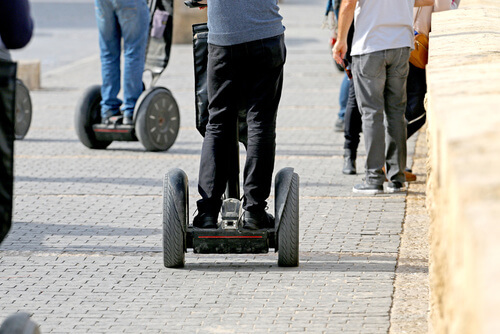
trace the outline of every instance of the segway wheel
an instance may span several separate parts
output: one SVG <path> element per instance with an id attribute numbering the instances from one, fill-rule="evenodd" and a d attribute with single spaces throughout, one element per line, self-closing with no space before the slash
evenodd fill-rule
<path id="1" fill-rule="evenodd" d="M 169 90 L 163 87 L 154 87 L 143 92 L 136 103 L 135 124 L 136 133 L 139 140 L 148 151 L 166 151 L 173 145 L 177 137 L 180 125 L 180 116 L 178 106 L 174 98 Z"/>
<path id="2" fill-rule="evenodd" d="M 297 173 L 294 173 L 292 168 L 283 168 L 277 175 L 275 181 L 275 190 L 276 194 L 275 213 L 276 218 L 275 221 L 277 233 L 278 263 L 279 267 L 295 267 L 299 265 L 299 177 Z"/>
<path id="3" fill-rule="evenodd" d="M 15 110 L 15 138 L 18 140 L 23 139 L 26 135 L 29 129 L 31 123 L 32 115 L 32 104 L 28 88 L 24 84 L 21 80 L 17 80 L 16 83 Z"/>
<path id="4" fill-rule="evenodd" d="M 100 103 L 102 99 L 101 94 L 101 85 L 94 85 L 86 90 L 80 101 L 78 102 L 75 114 L 75 127 L 79 140 L 87 147 L 93 149 L 104 149 L 110 145 L 112 141 L 101 141 L 97 140 L 92 126 L 101 122 Z"/>
<path id="5" fill-rule="evenodd" d="M 163 242 L 164 266 L 168 268 L 178 268 L 183 267 L 185 262 L 186 240 L 186 233 L 188 221 L 188 180 L 186 175 L 181 169 L 172 169 L 166 174 L 164 179 L 163 208 Z"/>
<path id="6" fill-rule="evenodd" d="M 20 312 L 15 314 L 11 315 L 1 324 L 0 329 L 0 333 L 13 333 L 34 334 L 41 334 L 39 325 L 32 320 L 30 314 L 24 312 Z"/>

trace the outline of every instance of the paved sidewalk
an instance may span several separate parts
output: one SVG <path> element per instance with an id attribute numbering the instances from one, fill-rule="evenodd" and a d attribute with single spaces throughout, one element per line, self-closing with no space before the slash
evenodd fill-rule
<path id="1" fill-rule="evenodd" d="M 189 176 L 191 216 L 198 197 L 196 187 L 202 138 L 194 127 L 194 105 L 192 51 L 189 45 L 173 45 L 171 63 L 158 83 L 172 90 L 181 110 L 181 129 L 176 142 L 167 153 L 146 153 L 139 142 L 115 142 L 107 150 L 89 150 L 78 141 L 73 124 L 75 105 L 86 87 L 100 82 L 97 54 L 51 72 L 43 77 L 44 90 L 32 92 L 34 111 L 32 126 L 26 138 L 15 143 L 15 196 L 13 229 L 0 247 L 0 322 L 15 311 L 30 311 L 45 333 L 236 333 L 265 332 L 388 333 L 396 268 L 406 204 L 406 194 L 383 195 L 370 197 L 353 195 L 352 185 L 361 181 L 362 175 L 348 176 L 342 174 L 343 136 L 332 129 L 338 109 L 338 91 L 342 76 L 333 64 L 328 44 L 329 32 L 320 29 L 324 6 L 324 0 L 286 0 L 281 6 L 285 20 L 288 51 L 284 91 L 278 119 L 276 171 L 287 166 L 294 167 L 300 176 L 300 268 L 279 268 L 276 253 L 261 255 L 199 255 L 187 253 L 185 269 L 167 269 L 163 267 L 161 236 L 162 232 L 162 179 L 166 171 L 174 167 L 181 167 Z M 365 150 L 361 146 L 357 172 L 363 172 Z M 415 139 L 409 142 L 409 153 L 413 154 Z M 426 269 L 425 264 L 411 269 L 420 272 Z"/>

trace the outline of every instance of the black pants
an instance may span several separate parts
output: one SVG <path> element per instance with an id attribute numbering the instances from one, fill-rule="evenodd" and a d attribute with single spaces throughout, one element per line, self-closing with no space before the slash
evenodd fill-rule
<path id="1" fill-rule="evenodd" d="M 362 130 L 362 123 L 361 114 L 358 108 L 353 80 L 351 79 L 349 82 L 349 92 L 347 104 L 346 106 L 344 134 L 345 140 L 344 145 L 344 149 L 351 151 L 351 158 L 355 159 L 357 150 L 360 140 L 360 134 Z"/>
<path id="2" fill-rule="evenodd" d="M 408 122 L 407 129 L 407 138 L 408 138 L 420 129 L 426 123 L 426 112 L 424 106 L 424 100 L 427 89 L 426 82 L 426 74 L 425 69 L 421 69 L 414 66 L 410 63 L 410 67 L 407 82 L 407 105 L 405 115 Z"/>
<path id="3" fill-rule="evenodd" d="M 407 121 L 407 138 L 409 138 L 421 128 L 426 123 L 426 112 L 424 106 L 424 100 L 427 89 L 426 82 L 426 76 L 425 69 L 421 69 L 414 66 L 410 63 L 410 67 L 407 82 L 407 104 L 405 113 L 405 117 Z M 350 150 L 352 159 L 355 159 L 359 144 L 362 125 L 361 115 L 358 108 L 353 80 L 349 81 L 349 95 L 346 108 L 345 119 L 344 138 L 345 136 L 344 149 Z"/>
<path id="4" fill-rule="evenodd" d="M 243 189 L 244 193 L 243 208 L 248 211 L 257 211 L 265 209 L 270 192 L 275 155 L 276 119 L 283 83 L 283 67 L 286 56 L 284 35 L 230 46 L 218 46 L 209 44 L 208 69 L 208 78 L 209 118 L 202 149 L 198 189 L 202 199 L 197 202 L 200 213 L 217 213 L 220 209 L 222 196 L 225 190 L 229 175 L 234 172 L 231 156 L 235 143 L 234 135 L 237 125 L 238 111 L 244 108 L 247 112 L 248 135 L 247 156 L 244 171 Z"/>

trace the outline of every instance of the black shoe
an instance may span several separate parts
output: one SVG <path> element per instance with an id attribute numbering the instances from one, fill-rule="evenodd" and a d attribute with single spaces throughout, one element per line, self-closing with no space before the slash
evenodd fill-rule
<path id="1" fill-rule="evenodd" d="M 389 182 L 387 186 L 387 192 L 390 193 L 397 193 L 406 191 L 406 188 L 404 184 L 397 181 L 393 182 Z"/>
<path id="2" fill-rule="evenodd" d="M 269 214 L 264 211 L 257 212 L 253 212 L 245 211 L 243 219 L 243 229 L 256 230 L 274 227 L 274 217 L 270 214 Z"/>
<path id="3" fill-rule="evenodd" d="M 377 185 L 367 184 L 365 181 L 364 183 L 355 185 L 353 188 L 353 192 L 362 194 L 373 195 L 383 193 L 383 185 Z"/>
<path id="4" fill-rule="evenodd" d="M 344 157 L 344 165 L 342 171 L 342 173 L 348 175 L 352 175 L 356 174 L 356 162 L 350 157 Z"/>
<path id="5" fill-rule="evenodd" d="M 131 116 L 124 116 L 122 122 L 123 125 L 132 125 L 134 124 L 133 119 L 133 117 Z"/>
<path id="6" fill-rule="evenodd" d="M 198 228 L 209 229 L 216 229 L 217 227 L 217 223 L 218 215 L 216 215 L 205 213 L 198 213 L 194 218 L 193 222 L 193 226 Z"/>

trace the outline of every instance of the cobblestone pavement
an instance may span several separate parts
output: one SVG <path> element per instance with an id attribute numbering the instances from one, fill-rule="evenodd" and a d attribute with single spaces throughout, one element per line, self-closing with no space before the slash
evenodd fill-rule
<path id="1" fill-rule="evenodd" d="M 351 194 L 352 185 L 361 181 L 362 175 L 346 176 L 341 173 L 343 145 L 343 136 L 332 131 L 338 108 L 338 90 L 342 75 L 333 65 L 328 44 L 329 32 L 321 29 L 324 0 L 286 0 L 282 5 L 288 49 L 284 91 L 278 121 L 276 172 L 284 166 L 294 167 L 300 178 L 300 266 L 296 268 L 279 268 L 276 253 L 261 255 L 200 255 L 187 253 L 185 269 L 165 269 L 162 260 L 162 179 L 168 169 L 180 166 L 190 177 L 190 214 L 194 212 L 201 139 L 194 126 L 194 106 L 192 52 L 189 45 L 174 45 L 170 63 L 159 84 L 172 90 L 181 110 L 181 129 L 175 145 L 166 153 L 146 153 L 139 142 L 114 142 L 107 150 L 89 150 L 78 141 L 73 124 L 75 106 L 84 89 L 100 81 L 97 55 L 43 75 L 43 90 L 32 92 L 34 110 L 32 126 L 26 138 L 15 143 L 15 196 L 13 229 L 0 247 L 0 322 L 12 312 L 29 311 L 44 333 L 136 333 L 181 332 L 191 333 L 308 332 L 384 333 L 388 331 L 396 264 L 405 209 L 405 194 L 365 197 Z M 358 163 L 358 173 L 364 169 L 364 150 L 362 146 Z M 269 204 L 273 211 L 273 196 Z"/>

